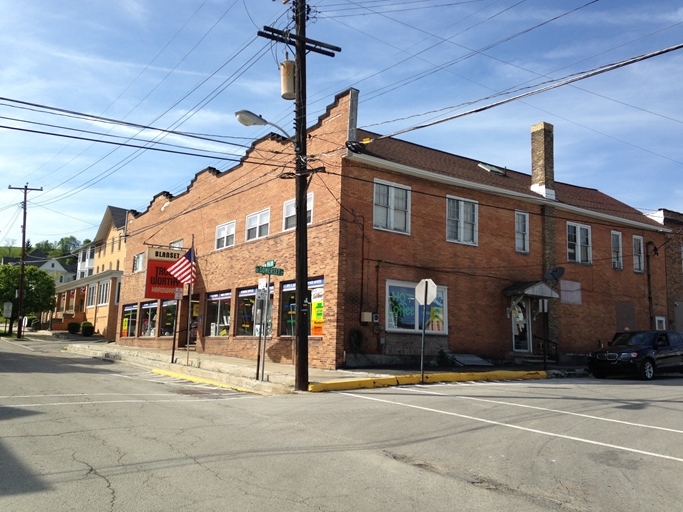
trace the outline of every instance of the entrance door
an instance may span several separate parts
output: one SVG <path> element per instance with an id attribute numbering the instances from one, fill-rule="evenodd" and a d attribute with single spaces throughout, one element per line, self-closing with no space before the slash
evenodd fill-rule
<path id="1" fill-rule="evenodd" d="M 530 301 L 528 297 L 525 297 L 520 300 L 513 298 L 511 310 L 512 329 L 513 341 L 513 352 L 531 352 L 531 325 L 529 311 L 530 313 Z"/>

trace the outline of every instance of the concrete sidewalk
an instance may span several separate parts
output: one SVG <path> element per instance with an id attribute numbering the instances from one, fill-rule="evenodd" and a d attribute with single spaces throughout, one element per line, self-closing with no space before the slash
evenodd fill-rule
<path id="1" fill-rule="evenodd" d="M 72 353 L 151 368 L 157 373 L 198 382 L 202 382 L 245 391 L 269 395 L 294 392 L 295 373 L 293 365 L 266 361 L 263 380 L 256 380 L 256 361 L 195 352 L 192 346 L 188 352 L 184 347 L 176 350 L 174 356 L 175 361 L 171 363 L 171 350 L 165 350 L 124 346 L 94 338 L 92 343 L 83 344 L 83 336 L 38 331 L 38 333 L 26 333 L 26 338 L 41 341 L 48 339 L 80 342 L 66 344 L 65 350 Z M 414 384 L 422 382 L 419 370 L 383 369 L 374 370 L 362 369 L 350 369 L 328 370 L 309 368 L 309 392 L 359 389 Z M 490 380 L 538 379 L 588 375 L 583 368 L 555 368 L 544 371 L 525 368 L 459 367 L 442 371 L 425 371 L 424 383 Z"/>

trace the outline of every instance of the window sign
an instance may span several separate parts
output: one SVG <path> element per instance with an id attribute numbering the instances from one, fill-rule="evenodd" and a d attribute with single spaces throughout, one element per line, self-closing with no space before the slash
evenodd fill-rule
<path id="1" fill-rule="evenodd" d="M 386 326 L 389 331 L 405 331 L 422 332 L 422 318 L 424 307 L 419 305 L 415 297 L 415 283 L 387 280 Z M 445 334 L 448 328 L 447 321 L 447 287 L 437 286 L 437 297 L 427 306 L 426 315 L 426 332 L 434 334 Z"/>
<path id="2" fill-rule="evenodd" d="M 227 336 L 230 334 L 231 304 L 231 292 L 225 292 L 207 294 L 205 333 L 206 336 Z"/>

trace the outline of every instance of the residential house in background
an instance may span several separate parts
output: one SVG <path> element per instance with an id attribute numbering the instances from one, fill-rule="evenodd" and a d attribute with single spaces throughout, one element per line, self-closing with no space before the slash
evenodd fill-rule
<path id="1" fill-rule="evenodd" d="M 656 317 L 656 325 L 660 328 L 667 328 L 673 330 L 683 331 L 683 213 L 665 209 L 661 209 L 648 215 L 670 231 L 663 246 L 658 246 L 653 243 L 649 246 L 652 250 L 665 258 L 666 264 L 666 271 L 668 302 L 668 309 L 666 317 Z M 665 320 L 669 319 L 668 326 Z"/>
<path id="2" fill-rule="evenodd" d="M 37 249 L 32 251 L 26 256 L 25 265 L 34 266 L 46 272 L 54 279 L 55 285 L 69 282 L 74 280 L 76 276 L 76 270 L 74 266 L 61 262 L 59 259 L 50 257 L 40 250 Z M 21 257 L 3 257 L 1 263 L 2 264 L 20 265 L 21 261 Z"/>
<path id="3" fill-rule="evenodd" d="M 543 122 L 531 128 L 531 174 L 357 129 L 358 91 L 351 89 L 339 95 L 308 133 L 308 244 L 309 364 L 324 368 L 403 362 L 420 357 L 422 329 L 426 332 L 426 355 L 433 360 L 441 353 L 469 353 L 496 360 L 538 354 L 542 347 L 552 347 L 560 358 L 581 355 L 610 340 L 616 329 L 648 329 L 656 316 L 668 316 L 664 258 L 648 252 L 648 242 L 661 246 L 669 230 L 632 207 L 596 190 L 556 181 L 553 126 Z M 272 133 L 256 142 L 238 166 L 223 172 L 209 167 L 197 174 L 182 194 L 158 193 L 144 212 L 128 212 L 127 241 L 129 257 L 123 270 L 117 343 L 171 349 L 174 333 L 180 341 L 187 337 L 189 317 L 196 328 L 196 351 L 255 359 L 260 338 L 265 335 L 267 360 L 290 363 L 293 359 L 295 327 L 295 209 L 294 156 L 292 141 Z M 160 270 L 163 258 L 179 258 L 195 240 L 198 276 L 190 297 L 186 286 L 177 311 L 174 290 L 183 286 Z M 415 294 L 415 285 L 427 277 L 437 284 L 436 298 L 424 310 Z M 272 259 L 284 275 L 265 276 L 255 270 Z M 267 306 L 256 300 L 259 288 L 266 290 Z M 153 289 L 154 285 L 168 287 L 162 299 Z"/>
<path id="4" fill-rule="evenodd" d="M 126 252 L 125 233 L 126 210 L 108 205 L 94 240 L 78 251 L 78 277 L 75 281 L 56 286 L 57 305 L 53 314 L 52 325 L 53 330 L 66 330 L 69 322 L 82 322 L 86 320 L 94 324 L 95 332 L 114 340 L 118 318 L 118 297 Z"/>

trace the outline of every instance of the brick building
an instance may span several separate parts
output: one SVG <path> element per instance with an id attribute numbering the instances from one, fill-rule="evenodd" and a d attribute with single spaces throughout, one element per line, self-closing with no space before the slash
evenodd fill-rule
<path id="1" fill-rule="evenodd" d="M 665 257 L 666 264 L 667 296 L 668 308 L 666 317 L 657 319 L 660 326 L 668 317 L 669 323 L 666 327 L 673 330 L 683 331 L 683 213 L 665 209 L 661 209 L 649 216 L 671 231 L 666 237 L 666 242 L 663 247 L 658 246 L 657 251 Z"/>
<path id="2" fill-rule="evenodd" d="M 555 181 L 552 126 L 544 122 L 532 127 L 532 175 L 357 129 L 357 90 L 342 92 L 308 132 L 308 168 L 312 171 L 308 192 L 309 291 L 312 308 L 309 349 L 310 365 L 325 368 L 398 362 L 420 355 L 423 312 L 426 319 L 426 354 L 433 359 L 441 352 L 472 353 L 495 360 L 537 353 L 543 339 L 562 356 L 586 353 L 622 328 L 648 328 L 656 316 L 668 315 L 663 258 L 652 255 L 650 245 L 661 245 L 668 230 L 640 212 L 596 190 Z M 144 212 L 129 212 L 127 227 L 127 259 L 122 284 L 118 343 L 171 348 L 174 331 L 184 340 L 189 317 L 195 319 L 197 351 L 256 359 L 259 336 L 265 328 L 268 360 L 291 363 L 294 343 L 294 180 L 290 180 L 294 167 L 292 142 L 272 133 L 255 143 L 239 165 L 223 173 L 209 167 L 196 175 L 183 194 L 158 193 Z M 160 248 L 187 250 L 194 240 L 199 275 L 190 304 L 186 291 L 178 313 L 174 300 L 146 299 L 147 259 Z M 270 281 L 270 314 L 263 324 L 255 301 L 259 276 L 254 267 L 274 259 L 285 274 Z M 416 283 L 428 277 L 437 284 L 437 297 L 424 312 L 413 294 Z"/>

